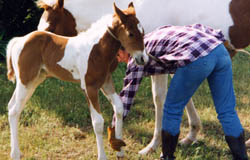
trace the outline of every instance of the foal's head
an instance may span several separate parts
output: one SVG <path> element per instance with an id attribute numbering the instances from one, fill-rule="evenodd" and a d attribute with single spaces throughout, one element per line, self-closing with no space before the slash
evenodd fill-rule
<path id="1" fill-rule="evenodd" d="M 53 32 L 53 33 L 65 36 L 76 36 L 77 34 L 76 27 L 76 23 L 74 18 L 70 12 L 64 8 L 64 0 L 56 0 L 56 3 L 54 4 L 49 4 L 44 1 L 45 0 L 40 0 L 37 2 L 37 6 L 44 9 L 44 11 L 42 15 L 38 26 L 38 30 L 47 31 Z"/>
<path id="2" fill-rule="evenodd" d="M 136 16 L 134 7 L 132 2 L 131 2 L 126 10 L 122 11 L 114 5 L 114 11 L 115 11 L 112 29 L 113 29 L 114 34 L 120 42 L 127 52 L 129 52 L 131 56 L 135 59 L 136 63 L 142 65 L 147 63 L 148 59 L 148 57 L 145 51 L 144 46 L 144 41 L 143 39 L 144 35 L 144 31 L 139 21 Z"/>

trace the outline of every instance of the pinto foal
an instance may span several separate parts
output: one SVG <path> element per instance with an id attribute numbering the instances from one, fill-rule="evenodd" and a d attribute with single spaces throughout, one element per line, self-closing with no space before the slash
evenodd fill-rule
<path id="1" fill-rule="evenodd" d="M 85 29 L 93 19 L 86 17 L 85 13 L 86 14 L 89 10 L 91 14 L 93 12 L 87 8 L 85 12 L 79 13 L 82 16 L 79 16 L 74 10 L 74 14 L 66 16 L 68 10 L 63 7 L 65 5 L 70 8 L 69 5 L 73 10 L 73 8 L 78 9 L 82 7 L 77 4 L 80 3 L 86 4 L 86 1 L 84 0 L 79 1 L 75 0 L 72 2 L 64 4 L 64 1 L 65 0 L 48 1 L 42 0 L 38 0 L 38 7 L 45 9 L 42 15 L 38 26 L 38 30 L 44 31 L 48 31 L 65 36 L 64 32 L 65 33 L 72 33 L 79 32 Z M 146 154 L 154 150 L 158 147 L 161 142 L 161 134 L 162 108 L 165 100 L 165 96 L 167 92 L 167 75 L 166 74 L 162 75 L 151 75 L 152 85 L 152 90 L 153 98 L 155 109 L 155 124 L 154 135 L 150 143 L 143 149 L 138 154 Z M 195 108 L 192 100 L 190 100 L 187 105 L 186 110 L 187 112 L 190 129 L 188 134 L 185 138 L 180 141 L 181 144 L 186 145 L 193 143 L 195 141 L 199 131 L 201 127 L 201 122 L 198 114 Z M 74 22 L 76 23 L 68 23 L 67 25 L 63 25 L 65 21 Z M 64 19 L 60 18 L 56 19 L 56 18 L 60 16 L 65 18 Z M 107 6 L 106 1 L 102 6 Z M 94 13 L 97 15 L 103 12 Z M 52 29 L 57 28 L 56 31 Z M 94 10 L 93 7 L 89 7 Z M 107 1 L 107 3 L 110 2 L 112 1 Z M 151 23 L 153 25 L 157 24 Z M 55 22 L 55 18 L 57 21 Z"/>
<path id="2" fill-rule="evenodd" d="M 144 34 L 139 26 L 139 21 L 136 17 L 133 3 L 130 3 L 127 9 L 122 11 L 114 5 L 115 15 L 111 15 L 105 16 L 98 21 L 88 30 L 75 37 L 67 37 L 59 36 L 49 32 L 39 31 L 32 32 L 23 37 L 18 37 L 11 40 L 8 45 L 7 50 L 7 55 L 8 79 L 12 81 L 16 81 L 16 87 L 8 106 L 11 137 L 11 157 L 16 160 L 20 160 L 20 152 L 18 142 L 18 119 L 26 103 L 31 96 L 38 85 L 49 77 L 54 77 L 61 80 L 80 83 L 81 87 L 85 92 L 88 102 L 91 115 L 92 123 L 96 136 L 98 152 L 98 160 L 105 160 L 106 156 L 104 150 L 102 136 L 104 124 L 104 120 L 102 116 L 98 100 L 98 93 L 100 88 L 113 106 L 114 111 L 117 118 L 115 126 L 115 138 L 122 140 L 123 106 L 120 97 L 116 94 L 111 77 L 111 72 L 116 68 L 116 53 L 122 45 L 140 65 L 147 62 L 148 58 L 144 51 L 144 47 L 143 38 Z M 116 155 L 121 158 L 124 153 L 120 148 Z"/>

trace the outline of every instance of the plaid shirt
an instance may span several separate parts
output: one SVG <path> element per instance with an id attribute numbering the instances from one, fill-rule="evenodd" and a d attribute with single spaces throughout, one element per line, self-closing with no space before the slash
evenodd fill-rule
<path id="1" fill-rule="evenodd" d="M 134 97 L 138 89 L 143 76 L 146 76 L 160 74 L 175 73 L 178 67 L 182 67 L 196 60 L 201 57 L 208 55 L 214 48 L 225 41 L 224 36 L 220 30 L 215 30 L 206 26 L 199 24 L 193 24 L 195 25 L 181 26 L 164 26 L 155 30 L 145 35 L 144 40 L 145 46 L 148 53 L 160 59 L 162 63 L 157 62 L 151 59 L 149 61 L 145 66 L 139 66 L 135 64 L 133 59 L 131 57 L 128 63 L 127 68 L 126 75 L 124 79 L 124 86 L 121 92 L 120 91 L 120 96 L 124 105 L 124 117 L 126 117 L 128 113 L 133 102 Z"/>

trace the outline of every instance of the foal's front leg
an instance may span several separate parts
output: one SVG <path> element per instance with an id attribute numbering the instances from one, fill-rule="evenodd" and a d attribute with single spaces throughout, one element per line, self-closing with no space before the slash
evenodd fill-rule
<path id="1" fill-rule="evenodd" d="M 101 114 L 100 108 L 98 100 L 98 90 L 96 87 L 90 86 L 87 85 L 86 90 L 86 94 L 88 99 L 90 111 L 91 115 L 92 123 L 96 137 L 98 153 L 98 160 L 105 160 L 107 159 L 105 154 L 103 142 L 103 136 L 104 120 Z"/>
<path id="2" fill-rule="evenodd" d="M 115 122 L 115 138 L 121 140 L 122 140 L 122 136 L 123 118 L 123 113 L 124 109 L 123 108 L 123 104 L 119 96 L 115 91 L 115 90 L 111 75 L 109 75 L 106 80 L 102 87 L 102 91 L 107 98 L 111 103 L 112 104 L 116 119 Z M 122 148 L 120 152 L 117 152 L 117 157 L 123 157 L 124 155 L 124 150 L 123 152 Z"/>

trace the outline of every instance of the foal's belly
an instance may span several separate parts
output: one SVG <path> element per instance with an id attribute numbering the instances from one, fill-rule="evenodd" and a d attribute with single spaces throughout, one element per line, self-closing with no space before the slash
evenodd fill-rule
<path id="1" fill-rule="evenodd" d="M 88 68 L 88 62 L 90 53 L 92 49 L 92 45 L 83 45 L 82 40 L 78 37 L 73 37 L 75 38 L 70 38 L 67 44 L 64 52 L 64 56 L 62 58 L 57 64 L 58 65 L 63 69 L 67 71 L 72 75 L 73 81 L 81 81 L 81 86 L 84 90 L 85 88 L 85 76 L 87 72 Z"/>

